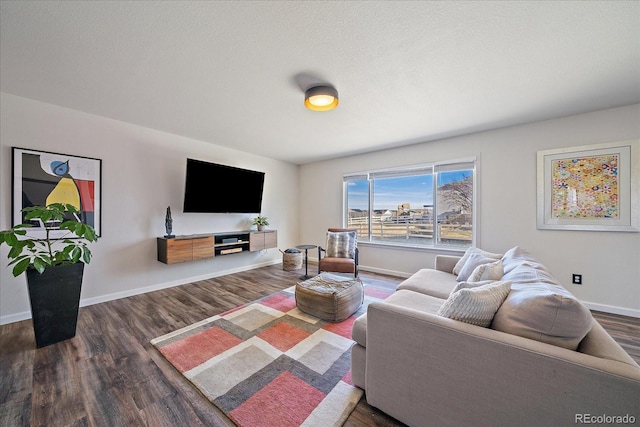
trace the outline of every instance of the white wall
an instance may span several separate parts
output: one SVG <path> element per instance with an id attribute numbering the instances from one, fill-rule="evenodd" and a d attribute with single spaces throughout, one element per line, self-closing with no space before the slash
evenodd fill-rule
<path id="1" fill-rule="evenodd" d="M 184 264 L 166 265 L 156 261 L 156 238 L 165 234 L 164 222 L 166 207 L 171 205 L 174 235 L 250 229 L 250 215 L 205 214 L 182 214 L 186 157 L 266 172 L 262 212 L 270 219 L 270 228 L 278 230 L 278 247 L 283 249 L 298 244 L 298 166 L 207 143 L 2 93 L 0 100 L 0 230 L 11 227 L 11 150 L 12 146 L 102 159 L 102 237 L 91 248 L 95 258 L 85 270 L 81 304 L 86 305 L 264 265 L 281 262 L 281 255 L 277 248 L 255 253 L 237 254 Z M 3 245 L 0 258 L 0 324 L 31 317 L 24 275 L 14 279 L 6 265 L 7 247 Z M 233 183 L 211 183 L 211 196 L 215 197 L 216 187 Z"/>
<path id="2" fill-rule="evenodd" d="M 635 163 L 640 161 L 640 105 L 625 107 L 418 144 L 406 147 L 304 165 L 300 169 L 301 242 L 315 244 L 324 242 L 327 227 L 342 225 L 342 177 L 343 173 L 453 159 L 476 155 L 480 157 L 478 178 L 479 190 L 479 233 L 478 246 L 493 252 L 503 252 L 516 245 L 526 248 L 548 267 L 561 283 L 591 308 L 640 317 L 640 233 L 536 230 L 536 152 L 542 150 L 628 140 L 637 140 L 633 143 Z M 360 245 L 360 264 L 364 269 L 408 275 L 423 267 L 433 267 L 435 253 L 430 251 L 406 250 Z M 571 284 L 571 273 L 582 273 L 583 286 Z"/>

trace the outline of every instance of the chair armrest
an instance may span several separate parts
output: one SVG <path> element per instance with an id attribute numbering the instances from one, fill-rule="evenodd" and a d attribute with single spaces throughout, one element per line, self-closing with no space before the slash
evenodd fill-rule
<path id="1" fill-rule="evenodd" d="M 318 259 L 319 261 L 321 257 L 323 252 L 326 253 L 326 250 L 320 246 L 318 246 Z"/>
<path id="2" fill-rule="evenodd" d="M 435 269 L 443 272 L 452 273 L 456 263 L 462 258 L 458 256 L 444 255 L 436 255 L 435 260 Z"/>

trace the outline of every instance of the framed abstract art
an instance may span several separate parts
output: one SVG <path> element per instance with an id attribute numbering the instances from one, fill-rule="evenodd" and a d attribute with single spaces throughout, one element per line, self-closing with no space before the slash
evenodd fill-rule
<path id="1" fill-rule="evenodd" d="M 24 222 L 24 215 L 20 210 L 26 207 L 37 205 L 44 206 L 54 203 L 60 203 L 71 204 L 79 210 L 74 219 L 90 225 L 95 229 L 97 235 L 101 237 L 101 160 L 92 158 L 13 147 L 12 151 L 13 171 L 12 216 L 13 226 Z M 28 232 L 36 237 L 38 233 L 44 233 L 44 225 L 32 221 L 33 228 Z M 54 230 L 53 238 L 59 238 L 69 233 L 64 230 L 57 234 Z"/>
<path id="2" fill-rule="evenodd" d="M 640 175 L 637 163 L 638 141 L 628 141 L 541 151 L 537 152 L 537 229 L 544 229 L 640 232 L 640 227 L 638 216 L 638 198 Z"/>

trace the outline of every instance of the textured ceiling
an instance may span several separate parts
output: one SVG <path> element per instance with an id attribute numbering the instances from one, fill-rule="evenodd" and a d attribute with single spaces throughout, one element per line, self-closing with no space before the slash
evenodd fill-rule
<path id="1" fill-rule="evenodd" d="M 0 79 L 1 91 L 298 164 L 485 130 L 640 102 L 640 3 L 636 1 L 568 2 L 554 1 L 306 2 L 107 1 L 31 2 L 2 0 L 0 7 Z M 340 91 L 340 106 L 331 112 L 313 112 L 303 108 L 303 90 L 316 82 L 329 82 Z"/>

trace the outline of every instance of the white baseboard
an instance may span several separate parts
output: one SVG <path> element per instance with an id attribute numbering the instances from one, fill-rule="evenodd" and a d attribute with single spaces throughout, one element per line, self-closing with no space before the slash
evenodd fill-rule
<path id="1" fill-rule="evenodd" d="M 638 318 L 640 318 L 640 310 L 631 309 L 608 305 L 588 302 L 583 302 L 584 305 L 591 310 L 620 315 Z"/>
<path id="2" fill-rule="evenodd" d="M 209 274 L 185 278 L 177 280 L 129 290 L 90 298 L 81 299 L 79 307 L 83 307 L 119 299 L 186 284 L 245 271 L 276 264 L 281 263 L 281 259 L 276 259 L 269 261 L 239 268 L 213 272 Z M 0 316 L 0 325 L 12 323 L 32 318 L 31 317 L 31 312 L 27 311 L 4 316 Z"/>
<path id="3" fill-rule="evenodd" d="M 387 269 L 383 269 L 374 267 L 366 266 L 359 265 L 358 269 L 361 271 L 368 271 L 374 273 L 406 278 L 410 277 L 413 273 L 409 273 L 392 270 Z"/>
<path id="4" fill-rule="evenodd" d="M 27 312 L 16 313 L 11 315 L 1 316 L 0 317 L 0 325 L 2 325 L 16 322 L 24 320 L 29 319 L 31 318 L 31 314 L 28 310 Z"/>

